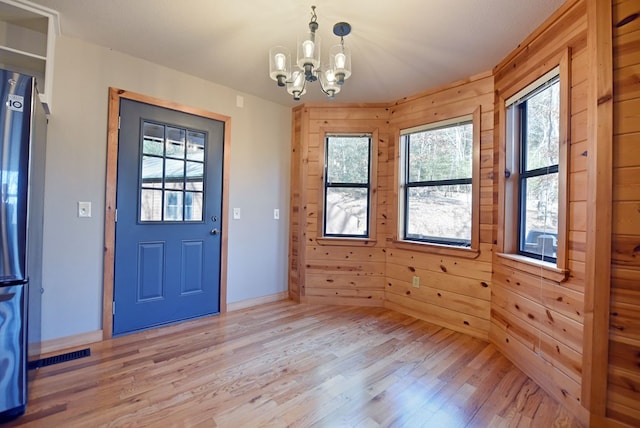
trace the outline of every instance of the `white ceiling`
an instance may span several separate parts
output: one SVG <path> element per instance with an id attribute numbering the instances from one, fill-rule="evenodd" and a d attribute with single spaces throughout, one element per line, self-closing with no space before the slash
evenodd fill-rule
<path id="1" fill-rule="evenodd" d="M 284 45 L 295 53 L 297 36 L 308 31 L 311 7 L 315 4 L 325 59 L 329 47 L 339 40 L 331 32 L 335 22 L 344 21 L 351 23 L 352 33 L 345 38 L 345 45 L 351 47 L 353 73 L 333 102 L 389 102 L 489 70 L 499 62 L 562 4 L 565 0 L 405 0 L 387 1 L 355 0 L 85 0 L 31 0 L 61 13 L 61 34 L 87 41 L 179 70 L 183 72 L 285 105 L 296 105 L 291 96 L 268 77 L 268 51 L 274 45 Z M 302 102 L 327 101 L 316 83 L 309 86 Z"/>

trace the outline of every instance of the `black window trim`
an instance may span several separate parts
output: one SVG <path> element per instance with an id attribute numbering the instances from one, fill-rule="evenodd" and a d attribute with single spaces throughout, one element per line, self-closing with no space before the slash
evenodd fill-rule
<path id="1" fill-rule="evenodd" d="M 324 143 L 325 147 L 324 154 L 324 170 L 323 209 L 322 236 L 330 238 L 361 238 L 366 239 L 370 237 L 371 197 L 372 141 L 372 134 L 368 133 L 326 133 Z M 367 191 L 367 201 L 366 226 L 364 234 L 343 234 L 327 233 L 327 218 L 328 210 L 326 209 L 327 191 L 330 188 L 365 188 Z M 355 183 L 333 182 L 328 182 L 328 159 L 329 153 L 328 146 L 330 138 L 337 138 L 359 137 L 368 139 L 368 154 L 367 177 L 367 183 Z"/>
<path id="2" fill-rule="evenodd" d="M 202 207 L 206 206 L 206 199 L 205 192 L 207 176 L 207 171 L 206 167 L 207 163 L 209 135 L 207 131 L 152 119 L 140 118 L 140 130 L 138 151 L 139 155 L 138 171 L 137 208 L 137 214 L 136 223 L 143 225 L 158 225 L 203 224 L 206 222 L 204 210 L 200 220 L 185 220 L 186 209 L 185 202 L 186 193 L 197 193 L 202 194 Z M 185 162 L 184 169 L 184 175 L 181 180 L 184 185 L 182 189 L 169 189 L 165 188 L 166 178 L 164 165 L 161 179 L 158 181 L 163 186 L 159 189 L 144 185 L 142 174 L 143 162 L 145 156 L 153 158 L 162 159 L 163 165 L 166 159 L 173 159 Z M 142 220 L 142 192 L 144 189 L 153 190 L 159 190 L 162 192 L 161 206 L 161 220 Z M 163 148 L 162 155 L 150 154 L 145 154 L 143 146 L 145 137 L 144 132 L 144 124 L 147 123 L 164 127 Z M 166 150 L 167 129 L 169 127 L 185 131 L 185 155 L 181 158 L 166 155 Z M 182 193 L 182 220 L 165 220 L 165 191 L 173 191 Z M 186 155 L 188 135 L 190 131 L 203 134 L 205 143 L 203 147 L 203 160 L 188 159 Z M 203 166 L 203 176 L 201 180 L 203 184 L 203 190 L 186 190 L 186 183 L 192 181 L 200 181 L 197 179 L 188 179 L 186 170 L 188 162 L 201 163 Z"/>
<path id="3" fill-rule="evenodd" d="M 407 225 L 409 221 L 409 212 L 408 205 L 410 189 L 420 187 L 430 187 L 452 185 L 473 185 L 473 163 L 472 166 L 472 177 L 466 178 L 439 180 L 433 180 L 413 182 L 409 181 L 410 167 L 410 157 L 409 144 L 411 135 L 420 132 L 431 131 L 464 125 L 471 124 L 473 130 L 474 125 L 473 116 L 465 116 L 438 122 L 432 125 L 426 125 L 404 130 L 402 134 L 402 149 L 404 153 L 404 165 L 403 214 L 402 241 L 446 245 L 456 247 L 471 248 L 472 238 L 466 239 L 447 238 L 432 236 L 418 238 L 407 234 Z"/>
<path id="4" fill-rule="evenodd" d="M 526 94 L 516 101 L 509 105 L 517 110 L 517 118 L 519 129 L 518 135 L 519 139 L 518 144 L 519 157 L 518 166 L 519 171 L 517 187 L 518 201 L 516 250 L 517 254 L 546 262 L 557 264 L 557 258 L 547 255 L 530 252 L 522 249 L 522 243 L 526 242 L 525 217 L 523 214 L 524 207 L 526 206 L 527 182 L 529 178 L 539 177 L 556 173 L 559 173 L 559 163 L 530 170 L 526 170 L 527 160 L 527 147 L 528 143 L 527 134 L 527 106 L 530 99 L 557 83 L 560 84 L 560 77 L 558 73 Z"/>

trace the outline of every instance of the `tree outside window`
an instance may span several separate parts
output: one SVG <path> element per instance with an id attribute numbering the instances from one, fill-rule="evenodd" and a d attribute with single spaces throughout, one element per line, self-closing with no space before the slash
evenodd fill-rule
<path id="1" fill-rule="evenodd" d="M 324 236 L 333 237 L 369 237 L 371 154 L 371 135 L 327 135 L 325 142 L 324 219 Z"/>
<path id="2" fill-rule="evenodd" d="M 473 205 L 472 177 L 473 173 L 473 125 L 472 120 L 460 120 L 435 123 L 414 131 L 405 133 L 402 138 L 404 161 L 404 224 L 403 239 L 467 247 L 471 245 Z"/>
<path id="3" fill-rule="evenodd" d="M 519 173 L 518 192 L 519 196 L 518 229 L 518 249 L 520 254 L 547 261 L 555 262 L 557 253 L 559 195 L 558 191 L 559 177 L 559 137 L 560 115 L 560 87 L 559 78 L 555 77 L 509 107 L 513 112 L 509 117 L 519 124 L 519 131 L 516 135 L 519 154 Z"/>

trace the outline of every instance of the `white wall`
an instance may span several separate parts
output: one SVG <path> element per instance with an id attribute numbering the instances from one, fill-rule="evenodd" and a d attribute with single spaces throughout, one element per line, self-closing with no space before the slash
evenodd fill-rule
<path id="1" fill-rule="evenodd" d="M 110 86 L 203 109 L 231 117 L 230 209 L 238 206 L 243 211 L 241 220 L 229 220 L 228 273 L 228 303 L 279 293 L 286 290 L 288 227 L 290 138 L 291 114 L 289 108 L 80 40 L 62 36 L 57 39 L 51 115 L 48 128 L 43 258 L 43 341 L 101 329 L 104 232 L 104 216 L 108 92 Z M 92 218 L 77 218 L 77 201 L 92 202 Z M 244 98 L 244 108 L 235 107 L 238 94 Z M 273 208 L 280 208 L 280 220 L 273 220 Z"/>

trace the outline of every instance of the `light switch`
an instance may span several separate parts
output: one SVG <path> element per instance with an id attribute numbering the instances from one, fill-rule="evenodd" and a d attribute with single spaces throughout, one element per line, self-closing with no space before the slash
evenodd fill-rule
<path id="1" fill-rule="evenodd" d="M 91 202 L 78 202 L 78 217 L 91 217 Z"/>
<path id="2" fill-rule="evenodd" d="M 277 220 L 280 218 L 279 211 L 280 210 L 276 208 L 275 210 L 274 208 L 273 218 Z"/>
<path id="3" fill-rule="evenodd" d="M 233 219 L 235 220 L 239 220 L 241 217 L 241 212 L 240 208 L 234 208 L 233 211 Z"/>

